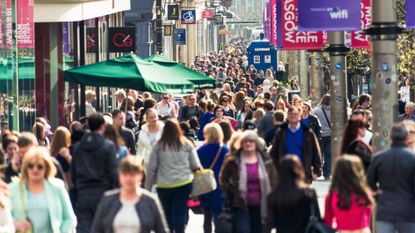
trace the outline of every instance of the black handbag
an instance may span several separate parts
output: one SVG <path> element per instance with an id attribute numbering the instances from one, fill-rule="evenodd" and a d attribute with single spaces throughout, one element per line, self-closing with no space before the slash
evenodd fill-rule
<path id="1" fill-rule="evenodd" d="M 225 205 L 221 212 L 217 218 L 215 226 L 215 233 L 232 233 L 233 229 L 233 217 L 232 208 L 230 204 L 231 203 L 225 203 Z"/>
<path id="2" fill-rule="evenodd" d="M 316 211 L 317 206 L 315 205 L 314 200 L 312 200 L 310 206 L 311 207 L 310 212 L 310 217 L 309 222 L 306 228 L 306 233 L 336 233 L 336 230 L 328 226 L 324 223 L 322 221 L 319 215 L 318 217 Z"/>

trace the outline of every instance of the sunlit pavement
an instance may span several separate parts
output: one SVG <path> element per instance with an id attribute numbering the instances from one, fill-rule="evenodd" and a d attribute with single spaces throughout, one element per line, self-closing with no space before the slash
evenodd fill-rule
<path id="1" fill-rule="evenodd" d="M 318 197 L 319 197 L 319 203 L 321 214 L 325 213 L 324 212 L 324 198 L 327 193 L 329 188 L 330 183 L 331 182 L 327 181 L 320 180 L 313 183 L 313 187 L 316 189 Z M 194 215 L 190 210 L 189 215 L 190 217 L 188 226 L 186 230 L 186 233 L 203 233 L 203 215 Z"/>

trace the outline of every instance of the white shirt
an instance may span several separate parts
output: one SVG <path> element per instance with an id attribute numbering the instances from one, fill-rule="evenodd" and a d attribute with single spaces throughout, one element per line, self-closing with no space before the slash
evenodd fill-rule
<path id="1" fill-rule="evenodd" d="M 129 202 L 121 201 L 122 202 L 122 206 L 121 208 L 116 215 L 114 219 L 113 226 L 114 233 L 139 233 L 141 230 L 141 226 L 139 217 L 135 207 L 137 201 L 133 202 Z"/>
<path id="2" fill-rule="evenodd" d="M 410 86 L 402 86 L 401 88 L 400 86 L 400 90 L 401 96 L 403 101 L 407 103 L 410 102 Z"/>
<path id="3" fill-rule="evenodd" d="M 288 128 L 292 133 L 296 133 L 300 128 L 301 127 L 301 123 L 299 122 L 295 128 L 296 129 L 292 129 L 290 124 L 288 124 Z"/>

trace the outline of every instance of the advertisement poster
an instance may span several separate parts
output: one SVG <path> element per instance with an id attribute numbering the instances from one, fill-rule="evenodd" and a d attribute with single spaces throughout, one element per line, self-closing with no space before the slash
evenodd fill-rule
<path id="1" fill-rule="evenodd" d="M 298 27 L 300 31 L 335 31 L 346 30 L 344 31 L 360 30 L 360 8 L 360 0 L 317 0 L 319 1 L 311 0 L 298 0 Z"/>
<path id="2" fill-rule="evenodd" d="M 277 45 L 277 21 L 278 17 L 277 12 L 277 0 L 271 0 L 271 36 L 271 44 L 276 45 Z"/>
<path id="3" fill-rule="evenodd" d="M 277 38 L 277 47 L 286 50 L 305 50 L 320 49 L 324 46 L 324 41 L 323 32 L 304 32 L 298 31 L 298 9 L 297 0 L 277 0 Z"/>
<path id="4" fill-rule="evenodd" d="M 352 33 L 351 40 L 351 44 L 352 48 L 366 48 L 366 49 L 371 47 L 370 41 L 370 37 L 369 35 L 365 35 L 362 31 L 353 31 Z M 371 1 L 369 0 L 361 0 L 361 29 L 364 29 L 370 26 L 371 22 Z"/>

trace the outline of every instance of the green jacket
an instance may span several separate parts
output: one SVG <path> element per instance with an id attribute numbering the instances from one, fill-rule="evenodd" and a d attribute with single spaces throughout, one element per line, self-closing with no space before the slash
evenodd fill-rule
<path id="1" fill-rule="evenodd" d="M 76 217 L 70 202 L 69 196 L 62 181 L 58 179 L 52 178 L 52 179 L 44 181 L 45 192 L 48 202 L 50 220 L 52 227 L 54 233 L 70 233 L 75 232 L 76 222 Z M 26 185 L 23 184 L 23 193 L 21 190 L 21 181 L 13 181 L 9 186 L 10 194 L 10 198 L 12 206 L 12 214 L 13 220 L 17 221 L 21 221 L 26 219 L 26 214 L 23 208 L 21 195 L 25 198 L 25 203 L 27 203 L 27 196 L 26 194 L 27 190 Z M 30 206 L 25 207 L 30 209 Z"/>

